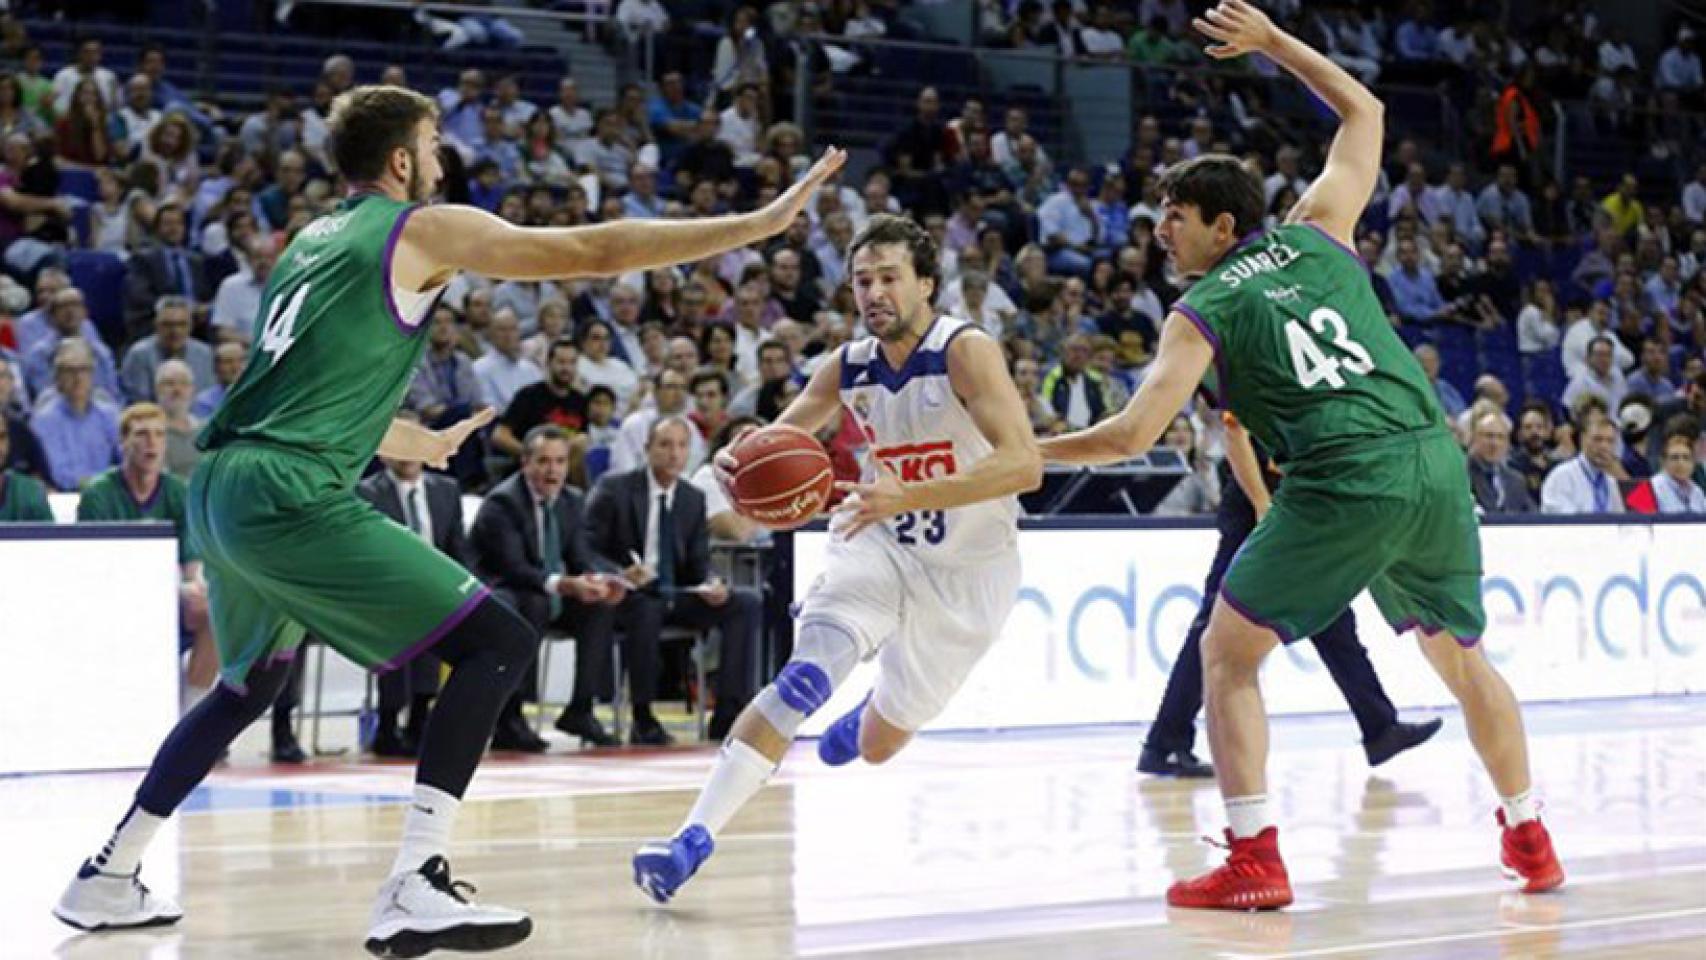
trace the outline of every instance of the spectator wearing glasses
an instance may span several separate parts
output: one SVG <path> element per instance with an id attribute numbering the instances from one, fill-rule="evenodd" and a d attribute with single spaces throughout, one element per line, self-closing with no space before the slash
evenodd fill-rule
<path id="1" fill-rule="evenodd" d="M 1663 434 L 1663 456 L 1658 473 L 1638 485 L 1629 495 L 1628 504 L 1631 512 L 1664 515 L 1687 514 L 1706 514 L 1706 492 L 1699 483 L 1699 466 L 1697 451 L 1701 430 L 1699 421 L 1687 414 L 1679 414 L 1667 422 Z"/>
<path id="2" fill-rule="evenodd" d="M 54 489 L 68 492 L 78 490 L 84 482 L 117 462 L 119 435 L 117 410 L 113 405 L 96 397 L 94 387 L 95 359 L 87 344 L 79 338 L 71 337 L 60 342 L 54 357 L 54 388 L 57 394 L 38 408 L 30 424 L 50 464 L 50 479 Z"/>

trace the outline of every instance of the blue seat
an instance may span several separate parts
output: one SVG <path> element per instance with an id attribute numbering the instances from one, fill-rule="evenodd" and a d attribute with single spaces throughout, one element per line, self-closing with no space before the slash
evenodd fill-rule
<path id="1" fill-rule="evenodd" d="M 594 483 L 610 469 L 611 449 L 607 446 L 599 446 L 588 449 L 585 462 L 588 485 Z"/>
<path id="2" fill-rule="evenodd" d="M 80 198 L 92 204 L 99 202 L 99 187 L 95 171 L 84 168 L 76 168 L 61 166 L 59 170 L 58 193 Z"/>
<path id="3" fill-rule="evenodd" d="M 66 254 L 66 269 L 73 285 L 83 292 L 89 314 L 109 346 L 117 348 L 125 342 L 124 313 L 125 263 L 115 254 L 107 251 L 73 250 Z"/>

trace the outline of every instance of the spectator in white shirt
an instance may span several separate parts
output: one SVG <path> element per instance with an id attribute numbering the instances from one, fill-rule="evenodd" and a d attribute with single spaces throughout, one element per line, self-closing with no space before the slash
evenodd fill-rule
<path id="1" fill-rule="evenodd" d="M 1027 134 L 1028 122 L 1028 115 L 1024 108 L 1015 106 L 1007 109 L 1004 118 L 1004 128 L 992 136 L 990 140 L 991 159 L 998 165 L 1004 166 L 1014 161 L 1017 144 Z M 1045 150 L 1039 144 L 1036 148 L 1036 161 L 1046 168 L 1050 162 Z"/>
<path id="2" fill-rule="evenodd" d="M 1264 185 L 1265 193 L 1265 203 L 1271 204 L 1275 195 L 1286 185 L 1292 186 L 1300 197 L 1308 190 L 1309 184 L 1299 173 L 1299 161 L 1301 155 L 1297 148 L 1290 145 L 1283 145 L 1276 153 L 1275 172 L 1267 177 Z"/>
<path id="3" fill-rule="evenodd" d="M 63 116 L 68 112 L 77 86 L 85 79 L 93 79 L 109 112 L 118 110 L 121 105 L 120 89 L 114 72 L 102 66 L 102 44 L 99 39 L 84 39 L 78 46 L 76 60 L 56 73 L 52 82 L 53 109 L 56 115 Z"/>
<path id="4" fill-rule="evenodd" d="M 276 261 L 277 251 L 270 235 L 257 233 L 248 246 L 248 269 L 240 270 L 224 279 L 217 290 L 212 309 L 210 322 L 220 339 L 237 339 L 246 343 L 251 336 L 263 293 Z"/>
<path id="5" fill-rule="evenodd" d="M 1608 29 L 1606 38 L 1598 46 L 1598 65 L 1600 74 L 1612 75 L 1623 69 L 1634 71 L 1640 67 L 1631 45 L 1622 36 L 1620 31 L 1614 27 Z"/>
<path id="6" fill-rule="evenodd" d="M 614 18 L 624 29 L 631 40 L 648 33 L 661 35 L 669 30 L 670 17 L 660 0 L 621 0 Z"/>
<path id="7" fill-rule="evenodd" d="M 1692 417 L 1685 414 L 1675 417 L 1666 425 L 1661 471 L 1650 480 L 1658 514 L 1706 513 L 1706 494 L 1693 480 L 1697 465 L 1696 448 L 1700 433 L 1699 423 Z"/>
<path id="8" fill-rule="evenodd" d="M 759 100 L 758 86 L 744 83 L 737 91 L 733 103 L 719 114 L 719 126 L 716 139 L 728 146 L 734 156 L 736 167 L 750 167 L 759 160 L 758 142 L 762 122 L 758 114 Z"/>
<path id="9" fill-rule="evenodd" d="M 1694 180 L 1687 184 L 1682 191 L 1682 205 L 1685 217 L 1691 223 L 1697 225 L 1706 224 L 1706 162 L 1702 162 L 1697 168 Z"/>
<path id="10" fill-rule="evenodd" d="M 537 364 L 521 354 L 520 322 L 512 308 L 495 310 L 486 336 L 491 350 L 474 362 L 474 370 L 483 402 L 501 412 L 506 410 L 515 393 L 523 387 L 544 380 L 544 374 Z"/>
<path id="11" fill-rule="evenodd" d="M 1587 357 L 1586 367 L 1570 381 L 1561 400 L 1567 408 L 1573 409 L 1584 396 L 1596 396 L 1602 399 L 1610 410 L 1618 410 L 1628 389 L 1624 373 L 1614 365 L 1614 350 L 1617 345 L 1616 337 L 1601 334 L 1590 342 Z"/>
<path id="12" fill-rule="evenodd" d="M 1517 321 L 1519 351 L 1524 354 L 1535 354 L 1557 348 L 1562 337 L 1558 304 L 1552 282 L 1543 278 L 1535 280 L 1527 302 L 1518 314 Z"/>
<path id="13" fill-rule="evenodd" d="M 1665 51 L 1659 59 L 1655 81 L 1657 88 L 1675 90 L 1684 94 L 1699 94 L 1703 86 L 1702 64 L 1699 56 L 1695 51 L 1694 33 L 1686 27 L 1678 33 L 1677 43 Z"/>
<path id="14" fill-rule="evenodd" d="M 618 415 L 623 415 L 634 407 L 639 389 L 639 377 L 628 363 L 610 353 L 613 336 L 611 325 L 604 320 L 592 320 L 582 324 L 578 344 L 582 353 L 576 367 L 579 375 L 588 388 L 603 385 L 616 395 Z"/>
<path id="15" fill-rule="evenodd" d="M 1566 375 L 1572 379 L 1586 369 L 1589 344 L 1598 337 L 1610 333 L 1611 308 L 1608 302 L 1596 299 L 1589 307 L 1585 317 L 1573 323 L 1566 329 L 1561 348 L 1561 359 Z M 1614 339 L 1614 359 L 1618 369 L 1628 369 L 1635 364 L 1636 358 L 1621 342 Z"/>
<path id="16" fill-rule="evenodd" d="M 1555 467 L 1548 475 L 1542 487 L 1542 512 L 1549 514 L 1622 514 L 1625 510 L 1618 482 L 1610 472 L 1617 464 L 1617 430 L 1610 417 L 1596 414 L 1582 432 L 1582 454 Z"/>
<path id="17" fill-rule="evenodd" d="M 612 443 L 609 472 L 616 473 L 637 469 L 646 463 L 646 443 L 653 424 L 663 417 L 686 418 L 688 413 L 688 378 L 675 370 L 666 369 L 652 378 L 654 405 L 637 410 L 623 419 L 616 440 Z M 689 431 L 688 462 L 684 472 L 691 473 L 704 462 L 706 454 L 705 441 L 697 428 Z"/>
<path id="18" fill-rule="evenodd" d="M 579 101 L 577 81 L 572 77 L 564 77 L 559 83 L 559 101 L 548 112 L 553 124 L 556 146 L 566 157 L 578 158 L 579 152 L 592 138 L 594 123 L 592 114 Z"/>

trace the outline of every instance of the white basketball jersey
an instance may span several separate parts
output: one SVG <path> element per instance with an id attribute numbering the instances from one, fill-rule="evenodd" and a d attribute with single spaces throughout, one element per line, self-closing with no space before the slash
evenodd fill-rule
<path id="1" fill-rule="evenodd" d="M 840 394 L 843 405 L 852 412 L 868 444 L 863 471 L 866 482 L 875 476 L 875 460 L 881 460 L 894 470 L 904 485 L 964 471 L 991 454 L 993 449 L 950 386 L 947 349 L 955 336 L 974 327 L 956 318 L 938 317 L 898 371 L 891 366 L 872 336 L 843 347 Z M 963 565 L 987 561 L 1016 548 L 1018 498 L 1010 496 L 943 511 L 920 511 L 890 518 L 887 529 L 899 546 L 909 548 L 922 563 Z"/>

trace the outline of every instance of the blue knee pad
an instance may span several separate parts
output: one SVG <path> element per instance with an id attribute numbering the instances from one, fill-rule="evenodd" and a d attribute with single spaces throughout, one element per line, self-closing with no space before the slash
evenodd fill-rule
<path id="1" fill-rule="evenodd" d="M 774 682 L 778 695 L 787 706 L 809 717 L 823 706 L 833 694 L 834 683 L 822 667 L 810 662 L 790 661 L 779 672 Z"/>
<path id="2" fill-rule="evenodd" d="M 821 622 L 801 624 L 792 658 L 754 700 L 754 705 L 780 734 L 791 739 L 805 718 L 822 708 L 859 660 L 859 646 L 852 633 L 839 625 Z"/>

